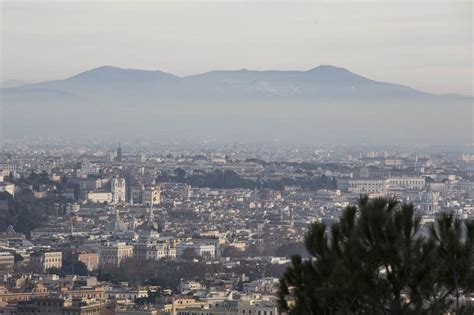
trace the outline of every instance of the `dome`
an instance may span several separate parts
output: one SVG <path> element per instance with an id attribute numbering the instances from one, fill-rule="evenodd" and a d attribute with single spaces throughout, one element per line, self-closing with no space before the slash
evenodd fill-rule
<path id="1" fill-rule="evenodd" d="M 438 198 L 437 196 L 434 192 L 430 190 L 427 190 L 423 192 L 421 197 L 421 201 L 425 203 L 436 203 L 438 202 Z"/>

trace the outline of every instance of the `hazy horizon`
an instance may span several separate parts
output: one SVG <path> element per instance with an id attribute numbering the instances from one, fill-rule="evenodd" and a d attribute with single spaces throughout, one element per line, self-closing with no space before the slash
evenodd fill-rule
<path id="1" fill-rule="evenodd" d="M 322 64 L 342 67 L 375 80 L 402 84 L 424 91 L 437 94 L 454 93 L 472 96 L 472 4 L 468 1 L 362 2 L 285 2 L 275 3 L 264 1 L 254 3 L 229 1 L 219 2 L 153 2 L 143 1 L 130 3 L 106 1 L 35 1 L 2 1 L 1 57 L 1 81 L 18 80 L 30 83 L 65 78 L 103 65 L 146 70 L 159 70 L 183 76 L 215 70 L 235 70 L 244 68 L 255 70 L 306 70 Z"/>

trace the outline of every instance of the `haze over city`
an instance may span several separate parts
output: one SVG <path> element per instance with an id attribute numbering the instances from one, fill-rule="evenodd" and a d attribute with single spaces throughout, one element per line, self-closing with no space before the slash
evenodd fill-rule
<path id="1" fill-rule="evenodd" d="M 474 315 L 474 202 L 472 1 L 357 1 L 246 1 L 18 0 L 1 0 L 0 139 L 0 315 L 313 315 L 317 314 Z"/>
<path id="2" fill-rule="evenodd" d="M 235 70 L 244 68 L 258 70 L 306 70 L 321 64 L 328 64 L 347 68 L 376 80 L 399 83 L 435 94 L 456 93 L 472 96 L 472 3 L 468 1 L 316 1 L 274 2 L 268 1 L 245 2 L 233 1 L 142 1 L 126 2 L 104 1 L 42 1 L 2 1 L 2 81 L 17 80 L 33 83 L 41 81 L 62 79 L 93 68 L 106 65 L 128 68 L 165 71 L 178 75 L 190 75 L 215 70 Z"/>

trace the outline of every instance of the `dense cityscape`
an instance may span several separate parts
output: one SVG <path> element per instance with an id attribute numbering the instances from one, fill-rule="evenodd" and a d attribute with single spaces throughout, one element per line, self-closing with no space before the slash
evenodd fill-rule
<path id="1" fill-rule="evenodd" d="M 473 0 L 412 1 L 362 0 L 249 1 L 231 0 L 0 0 L 0 315 L 474 315 L 474 181 Z"/>
<path id="2" fill-rule="evenodd" d="M 279 280 L 294 253 L 308 258 L 303 242 L 308 226 L 314 222 L 335 223 L 347 205 L 355 204 L 362 194 L 370 198 L 391 197 L 414 205 L 422 226 L 434 221 L 442 213 L 451 212 L 464 219 L 474 218 L 474 156 L 466 152 L 424 148 L 399 149 L 336 147 L 291 147 L 279 144 L 263 146 L 240 144 L 183 148 L 176 146 L 162 146 L 154 150 L 152 145 L 139 146 L 131 142 L 105 146 L 45 144 L 24 140 L 4 140 L 1 156 L 0 201 L 0 313 L 5 314 L 28 314 L 45 311 L 66 314 L 166 314 L 174 315 L 209 314 L 240 314 L 279 315 L 277 300 Z M 471 294 L 462 296 L 465 302 L 474 299 Z"/>

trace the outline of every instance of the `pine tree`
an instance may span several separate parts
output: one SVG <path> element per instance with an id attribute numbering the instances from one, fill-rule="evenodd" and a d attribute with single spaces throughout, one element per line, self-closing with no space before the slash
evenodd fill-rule
<path id="1" fill-rule="evenodd" d="M 292 257 L 292 265 L 288 267 L 280 281 L 279 302 L 281 310 L 295 314 L 435 314 L 454 309 L 460 310 L 459 299 L 462 294 L 473 292 L 473 263 L 474 225 L 472 221 L 463 222 L 452 215 L 444 215 L 426 229 L 421 224 L 412 204 L 401 204 L 393 199 L 380 198 L 371 200 L 365 196 L 360 198 L 358 206 L 350 206 L 345 209 L 339 221 L 328 228 L 324 223 L 316 222 L 310 226 L 305 239 L 305 245 L 312 258 L 305 260 L 298 256 Z"/>

